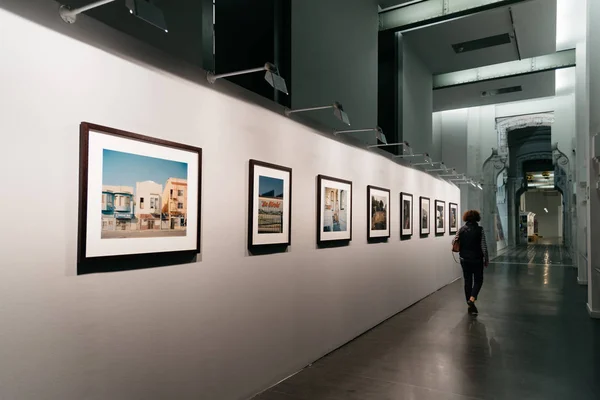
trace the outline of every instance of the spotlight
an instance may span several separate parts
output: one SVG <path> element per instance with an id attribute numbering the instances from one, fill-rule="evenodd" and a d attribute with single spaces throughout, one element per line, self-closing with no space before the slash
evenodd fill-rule
<path id="1" fill-rule="evenodd" d="M 167 27 L 163 12 L 156 6 L 149 1 L 141 0 L 126 0 L 125 3 L 131 14 L 156 27 L 163 30 L 168 33 Z"/>
<path id="2" fill-rule="evenodd" d="M 420 163 L 413 163 L 410 165 L 415 166 L 422 166 L 427 165 L 434 166 L 435 163 L 432 160 L 428 153 L 425 153 L 421 155 L 414 155 L 414 157 L 421 156 L 423 156 L 424 160 L 424 162 Z M 395 156 L 398 157 L 412 157 L 410 156 Z"/>
<path id="3" fill-rule="evenodd" d="M 342 104 L 338 102 L 335 102 L 331 105 L 314 107 L 299 109 L 292 110 L 288 109 L 285 110 L 285 114 L 288 116 L 294 113 L 298 113 L 312 111 L 328 109 L 333 109 L 334 116 L 344 123 L 350 126 L 350 122 L 348 116 L 344 110 Z"/>
<path id="4" fill-rule="evenodd" d="M 126 0 L 126 5 L 131 14 L 160 29 L 167 33 L 168 31 L 163 12 L 160 9 L 150 2 L 142 0 Z M 77 18 L 77 15 L 101 6 L 114 2 L 115 0 L 101 0 L 79 8 L 71 10 L 67 6 L 63 5 L 59 8 L 59 13 L 63 21 L 71 24 L 76 22 Z"/>
<path id="5" fill-rule="evenodd" d="M 335 131 L 334 132 L 334 136 L 336 136 L 340 134 L 355 133 L 371 132 L 375 132 L 376 138 L 376 139 L 384 144 L 387 144 L 387 140 L 384 133 L 383 132 L 380 127 L 376 127 L 377 128 L 347 130 Z"/>
<path id="6" fill-rule="evenodd" d="M 408 153 L 407 157 L 408 156 L 412 155 L 412 149 L 409 145 L 408 142 L 404 141 L 405 142 L 389 143 L 380 144 L 372 145 L 368 146 L 368 148 L 380 147 L 395 146 L 402 146 L 403 152 L 404 153 Z"/>
<path id="7" fill-rule="evenodd" d="M 285 80 L 280 76 L 277 68 L 274 64 L 270 63 L 266 63 L 263 67 L 227 73 L 216 75 L 210 72 L 207 73 L 207 80 L 213 85 L 218 79 L 254 73 L 259 72 L 266 71 L 265 80 L 275 89 L 286 94 L 289 94 L 287 88 Z"/>
<path id="8" fill-rule="evenodd" d="M 440 166 L 439 168 L 433 169 L 425 169 L 429 172 L 448 172 L 448 168 L 446 166 L 443 162 L 438 162 L 440 163 L 433 163 L 435 164 L 439 164 Z"/>

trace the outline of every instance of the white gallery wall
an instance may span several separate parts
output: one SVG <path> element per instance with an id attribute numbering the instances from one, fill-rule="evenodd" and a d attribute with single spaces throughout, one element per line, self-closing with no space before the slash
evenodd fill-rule
<path id="1" fill-rule="evenodd" d="M 457 278 L 460 272 L 450 254 L 451 235 L 418 238 L 418 196 L 460 203 L 459 189 L 418 171 L 398 165 L 375 153 L 336 142 L 276 113 L 134 61 L 128 60 L 17 16 L 0 8 L 0 131 L 6 143 L 0 162 L 3 195 L 0 205 L 5 212 L 0 247 L 0 399 L 36 400 L 41 399 L 155 400 L 174 399 L 243 400 L 292 373 Z M 82 120 L 203 148 L 202 252 L 197 263 L 136 271 L 76 276 L 76 265 L 79 125 Z M 252 158 L 293 168 L 292 246 L 283 254 L 252 256 L 246 251 L 247 227 L 248 160 Z M 316 249 L 316 176 L 320 173 L 353 181 L 353 241 L 346 248 Z M 366 185 L 375 185 L 391 189 L 391 239 L 382 245 L 366 243 Z M 415 236 L 406 242 L 399 239 L 399 192 L 413 193 Z M 98 25 L 87 19 L 70 28 L 82 34 L 81 27 Z"/>

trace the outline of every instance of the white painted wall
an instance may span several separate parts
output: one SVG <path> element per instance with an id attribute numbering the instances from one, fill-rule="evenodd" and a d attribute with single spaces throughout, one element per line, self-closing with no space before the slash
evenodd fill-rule
<path id="1" fill-rule="evenodd" d="M 54 10 L 48 20 L 67 34 L 60 34 L 0 9 L 0 88 L 0 130 L 11 146 L 0 159 L 2 186 L 18 193 L 24 213 L 6 213 L 0 239 L 0 398 L 20 400 L 84 399 L 88 400 L 245 399 L 299 369 L 458 277 L 461 273 L 449 254 L 450 235 L 419 239 L 416 228 L 413 240 L 399 241 L 399 192 L 414 193 L 416 226 L 419 195 L 459 203 L 459 190 L 414 169 L 404 168 L 375 153 L 336 142 L 271 111 L 135 61 L 115 55 L 107 39 L 116 37 L 120 48 L 142 49 L 146 47 L 83 17 L 74 27 L 61 24 Z M 78 161 L 78 126 L 84 120 L 203 148 L 202 254 L 196 264 L 107 274 L 76 276 Z M 293 220 L 292 245 L 286 254 L 250 257 L 246 250 L 248 160 L 253 158 L 293 167 Z M 315 243 L 316 174 L 326 174 L 354 181 L 354 235 L 350 247 L 317 250 Z M 391 188 L 392 239 L 386 244 L 366 244 L 366 186 L 370 184 Z M 69 31 L 103 44 L 102 50 L 68 36 Z M 14 200 L 2 195 L 0 207 L 5 210 Z M 52 213 L 41 202 L 54 199 Z M 148 56 L 159 60 L 158 52 Z"/>
<path id="2" fill-rule="evenodd" d="M 559 209 L 562 203 L 562 196 L 557 192 L 528 191 L 525 194 L 526 211 L 536 213 L 535 217 L 538 222 L 538 235 L 547 238 L 557 238 L 563 235 L 559 232 L 559 226 L 558 219 L 560 214 Z M 547 208 L 548 212 L 543 209 Z"/>

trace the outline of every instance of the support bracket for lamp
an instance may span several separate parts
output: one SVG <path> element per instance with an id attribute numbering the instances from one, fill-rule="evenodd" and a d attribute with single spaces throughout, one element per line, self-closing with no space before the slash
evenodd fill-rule
<path id="1" fill-rule="evenodd" d="M 86 6 L 71 10 L 66 5 L 61 5 L 59 9 L 59 14 L 64 22 L 71 24 L 75 23 L 77 19 L 77 15 L 92 9 L 93 9 L 113 2 L 117 0 L 101 0 L 92 3 Z"/>

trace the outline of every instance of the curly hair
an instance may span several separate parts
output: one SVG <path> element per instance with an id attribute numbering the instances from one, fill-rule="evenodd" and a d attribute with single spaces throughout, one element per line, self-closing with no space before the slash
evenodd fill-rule
<path id="1" fill-rule="evenodd" d="M 479 222 L 481 219 L 480 213 L 476 210 L 468 210 L 463 214 L 463 218 L 462 218 L 464 222 Z"/>

